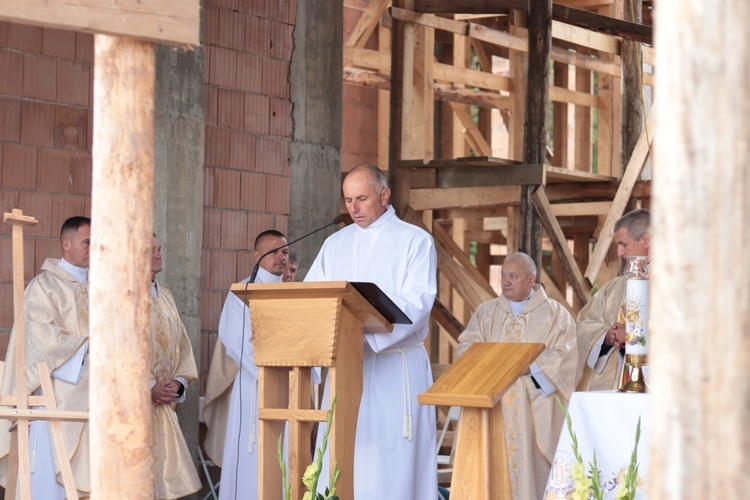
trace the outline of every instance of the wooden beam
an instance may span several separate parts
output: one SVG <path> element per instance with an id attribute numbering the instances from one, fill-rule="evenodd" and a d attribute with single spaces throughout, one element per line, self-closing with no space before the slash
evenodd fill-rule
<path id="1" fill-rule="evenodd" d="M 200 45 L 200 0 L 150 0 L 146 2 L 135 1 L 69 0 L 0 0 L 0 20 L 23 24 L 90 33 L 108 34 L 167 44 L 196 46 Z"/>
<path id="2" fill-rule="evenodd" d="M 513 86 L 510 78 L 494 74 L 455 66 L 441 63 L 435 63 L 434 72 L 435 79 L 440 81 L 458 83 L 482 88 L 491 90 L 504 91 L 513 91 Z"/>
<path id="3" fill-rule="evenodd" d="M 552 35 L 553 39 L 564 41 L 586 48 L 617 55 L 620 50 L 620 40 L 616 37 L 562 22 L 553 20 L 552 27 Z"/>
<path id="4" fill-rule="evenodd" d="M 548 296 L 562 305 L 573 315 L 573 310 L 570 304 L 568 303 L 564 293 L 560 289 L 554 282 L 552 278 L 542 266 L 541 271 L 541 275 L 539 281 L 544 285 L 545 291 Z"/>
<path id="5" fill-rule="evenodd" d="M 372 0 L 362 14 L 345 45 L 345 47 L 363 47 L 377 27 L 382 16 L 389 4 L 389 0 Z"/>
<path id="6" fill-rule="evenodd" d="M 454 0 L 415 0 L 415 11 L 425 13 L 460 14 L 506 14 L 510 9 L 528 10 L 528 0 L 462 0 L 458 1 Z"/>
<path id="7" fill-rule="evenodd" d="M 391 57 L 389 53 L 377 50 L 366 49 L 357 47 L 344 46 L 343 51 L 343 67 L 349 67 L 368 68 L 376 70 L 386 75 L 390 74 L 391 68 Z"/>
<path id="8" fill-rule="evenodd" d="M 619 19 L 561 5 L 555 3 L 552 10 L 553 19 L 563 22 L 581 27 L 594 31 L 609 34 L 631 40 L 648 44 L 653 46 L 653 28 L 650 26 L 626 21 Z"/>
<path id="9" fill-rule="evenodd" d="M 491 148 L 473 121 L 470 112 L 467 106 L 450 102 L 450 105 L 454 113 L 459 119 L 465 130 L 464 134 L 468 143 L 476 155 L 483 156 L 491 156 L 492 152 Z"/>
<path id="10" fill-rule="evenodd" d="M 458 337 L 463 331 L 465 327 L 442 303 L 437 297 L 434 302 L 431 314 L 432 318 L 436 320 L 455 341 L 458 341 Z"/>
<path id="11" fill-rule="evenodd" d="M 595 249 L 585 273 L 585 277 L 593 284 L 601 266 L 612 242 L 614 225 L 623 213 L 645 161 L 650 153 L 650 145 L 653 139 L 655 122 L 655 114 L 652 110 L 647 121 L 646 127 L 643 131 L 635 147 L 622 179 L 603 227 L 600 233 Z"/>
<path id="12" fill-rule="evenodd" d="M 490 166 L 480 167 L 476 166 L 436 168 L 436 187 L 441 188 L 476 187 L 507 186 L 530 184 L 538 185 L 544 183 L 545 165 L 538 165 Z"/>
<path id="13" fill-rule="evenodd" d="M 545 230 L 555 250 L 560 258 L 567 278 L 577 298 L 584 304 L 588 301 L 591 295 L 591 290 L 584 280 L 582 275 L 568 246 L 567 241 L 553 213 L 543 187 L 541 187 L 532 194 L 534 205 L 540 217 L 541 223 Z"/>
<path id="14" fill-rule="evenodd" d="M 498 187 L 460 188 L 436 189 L 413 189 L 410 194 L 411 208 L 416 211 L 433 209 L 475 207 L 495 205 L 518 205 L 521 190 L 520 186 L 500 186 Z"/>

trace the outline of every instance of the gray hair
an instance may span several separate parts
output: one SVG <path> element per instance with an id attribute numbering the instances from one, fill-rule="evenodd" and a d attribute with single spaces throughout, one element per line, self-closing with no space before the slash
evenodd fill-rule
<path id="1" fill-rule="evenodd" d="M 614 224 L 614 232 L 615 232 L 624 227 L 627 231 L 630 237 L 637 241 L 645 234 L 649 231 L 650 221 L 650 211 L 643 209 L 636 209 L 625 214 Z"/>
<path id="2" fill-rule="evenodd" d="M 347 176 L 360 171 L 365 172 L 369 177 L 378 195 L 384 190 L 388 188 L 388 184 L 387 179 L 384 173 L 380 168 L 372 164 L 366 163 L 354 167 L 347 175 Z"/>
<path id="3" fill-rule="evenodd" d="M 536 265 L 531 257 L 525 253 L 521 252 L 514 252 L 505 257 L 505 262 L 512 260 L 519 260 L 523 262 L 529 275 L 537 276 L 537 269 Z"/>

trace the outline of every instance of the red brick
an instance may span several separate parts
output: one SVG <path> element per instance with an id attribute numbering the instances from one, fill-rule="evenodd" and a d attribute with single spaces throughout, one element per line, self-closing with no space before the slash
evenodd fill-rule
<path id="1" fill-rule="evenodd" d="M 85 62 L 90 64 L 94 64 L 94 34 L 77 32 L 76 35 L 76 51 L 75 60 Z"/>
<path id="2" fill-rule="evenodd" d="M 237 55 L 236 77 L 235 84 L 237 89 L 255 93 L 260 92 L 262 77 L 262 62 L 261 58 L 255 55 L 241 53 Z"/>
<path id="3" fill-rule="evenodd" d="M 254 236 L 252 240 L 248 239 L 246 248 L 251 250 L 237 252 L 237 266 L 236 275 L 240 281 L 250 276 L 255 263 L 254 254 L 252 248 L 254 241 Z"/>
<path id="4" fill-rule="evenodd" d="M 343 27 L 346 32 L 351 32 L 358 22 L 362 15 L 363 11 L 360 9 L 352 8 L 345 6 L 343 10 Z"/>
<path id="5" fill-rule="evenodd" d="M 344 106 L 342 118 L 343 120 L 343 128 L 351 130 L 365 131 L 377 133 L 377 108 L 372 108 L 354 105 Z"/>
<path id="6" fill-rule="evenodd" d="M 23 145 L 5 143 L 3 146 L 3 157 L 2 186 L 6 188 L 28 189 L 32 190 L 36 188 L 37 148 Z"/>
<path id="7" fill-rule="evenodd" d="M 263 231 L 274 228 L 274 219 L 272 214 L 257 212 L 248 212 L 248 227 L 247 231 L 248 237 L 248 248 L 253 248 L 255 238 Z"/>
<path id="8" fill-rule="evenodd" d="M 92 154 L 88 152 L 71 152 L 70 167 L 70 193 L 73 194 L 91 196 L 92 188 Z"/>
<path id="9" fill-rule="evenodd" d="M 57 87 L 57 100 L 62 103 L 70 104 L 80 106 L 89 106 L 90 96 L 91 64 L 83 63 L 77 63 L 58 60 L 56 69 Z"/>
<path id="10" fill-rule="evenodd" d="M 201 254 L 201 289 L 207 289 L 209 280 L 210 272 L 209 254 L 206 248 L 204 247 Z"/>
<path id="11" fill-rule="evenodd" d="M 89 199 L 80 196 L 66 195 L 52 195 L 52 212 L 51 229 L 54 235 L 58 235 L 63 223 L 69 218 L 75 216 L 87 216 L 90 212 L 87 208 L 86 204 Z"/>
<path id="12" fill-rule="evenodd" d="M 204 198 L 203 202 L 204 206 L 214 206 L 214 174 L 215 168 L 205 167 L 204 170 Z M 205 241 L 205 225 L 204 227 L 204 243 Z"/>
<path id="13" fill-rule="evenodd" d="M 0 94 L 19 97 L 22 95 L 23 81 L 23 69 L 24 57 L 21 53 L 3 49 L 0 49 Z"/>
<path id="14" fill-rule="evenodd" d="M 221 230 L 222 210 L 205 207 L 203 213 L 203 239 L 202 246 L 204 250 L 209 249 L 219 248 L 221 239 Z M 206 269 L 203 269 L 202 274 L 206 274 Z"/>
<path id="15" fill-rule="evenodd" d="M 245 130 L 265 134 L 269 134 L 269 129 L 270 119 L 269 121 L 270 106 L 269 97 L 256 94 L 245 94 L 244 124 Z"/>
<path id="16" fill-rule="evenodd" d="M 265 4 L 267 0 L 251 0 L 243 2 L 243 13 L 252 15 L 258 17 L 263 17 L 265 9 Z"/>
<path id="17" fill-rule="evenodd" d="M 218 7 L 222 7 L 227 9 L 238 10 L 239 8 L 238 0 L 212 0 L 209 2 L 205 2 Z M 245 4 L 244 0 L 242 3 Z"/>
<path id="18" fill-rule="evenodd" d="M 2 213 L 11 212 L 14 208 L 18 208 L 18 197 L 19 191 L 10 189 L 0 188 L 0 209 Z M 7 224 L 0 224 L 0 234 L 11 234 L 11 226 Z M 0 261 L 4 258 L 0 255 Z"/>
<path id="19" fill-rule="evenodd" d="M 261 93 L 276 97 L 289 98 L 289 84 L 288 80 L 289 74 L 289 62 L 267 59 L 263 59 L 262 72 Z"/>
<path id="20" fill-rule="evenodd" d="M 26 229 L 25 234 L 38 237 L 49 237 L 55 235 L 59 235 L 59 226 L 53 230 L 51 225 L 52 213 L 52 198 L 50 194 L 36 191 L 22 191 L 19 195 L 19 207 L 25 214 L 33 217 L 38 220 L 38 224 Z"/>
<path id="21" fill-rule="evenodd" d="M 61 256 L 61 247 L 59 238 L 45 238 L 41 239 L 32 240 L 35 248 L 35 259 L 33 267 L 37 272 L 37 274 L 46 259 L 49 258 L 59 259 Z"/>
<path id="22" fill-rule="evenodd" d="M 214 46 L 209 46 L 207 52 L 207 57 L 206 64 L 208 79 L 206 83 L 216 85 L 222 87 L 232 87 L 235 81 L 237 58 L 237 52 L 232 50 Z"/>
<path id="23" fill-rule="evenodd" d="M 225 129 L 213 127 L 206 127 L 205 136 L 205 162 L 207 166 L 224 167 L 229 166 L 230 138 L 231 132 Z"/>
<path id="24" fill-rule="evenodd" d="M 43 40 L 42 53 L 49 56 L 72 60 L 75 58 L 76 48 L 76 32 L 67 30 L 63 30 L 48 28 L 43 28 Z"/>
<path id="25" fill-rule="evenodd" d="M 267 179 L 266 211 L 279 214 L 288 214 L 290 206 L 290 181 L 289 177 L 269 175 Z"/>
<path id="26" fill-rule="evenodd" d="M 285 174 L 288 172 L 287 139 L 273 136 L 259 136 L 257 142 L 255 170 L 266 173 L 275 174 Z"/>
<path id="27" fill-rule="evenodd" d="M 215 331 L 217 330 L 220 316 L 226 291 L 215 291 L 203 289 L 201 292 L 201 328 L 203 329 Z"/>
<path id="28" fill-rule="evenodd" d="M 244 50 L 244 35 L 245 27 L 244 16 L 234 10 L 219 10 L 219 33 L 217 45 L 241 51 Z"/>
<path id="29" fill-rule="evenodd" d="M 0 21 L 0 47 L 6 47 L 8 43 L 8 37 L 9 25 L 10 23 L 6 21 Z"/>
<path id="30" fill-rule="evenodd" d="M 244 124 L 244 102 L 245 94 L 233 90 L 223 89 L 218 89 L 218 126 L 236 129 L 242 129 Z"/>
<path id="31" fill-rule="evenodd" d="M 20 138 L 21 108 L 21 100 L 5 98 L 0 97 L 0 141 L 19 142 Z"/>
<path id="32" fill-rule="evenodd" d="M 240 131 L 234 131 L 231 133 L 230 150 L 230 155 L 229 166 L 232 168 L 247 170 L 252 170 L 254 166 L 256 146 L 256 135 Z"/>
<path id="33" fill-rule="evenodd" d="M 270 21 L 259 17 L 251 16 L 246 17 L 246 25 L 245 52 L 258 55 L 264 57 L 268 57 L 270 48 Z"/>
<path id="34" fill-rule="evenodd" d="M 205 39 L 204 43 L 207 47 L 219 44 L 219 25 L 220 9 L 212 5 L 206 3 L 204 7 L 205 29 Z"/>
<path id="35" fill-rule="evenodd" d="M 36 54 L 40 54 L 42 50 L 42 28 L 29 25 L 10 23 L 8 27 L 8 34 L 7 47 L 18 51 Z"/>
<path id="36" fill-rule="evenodd" d="M 260 211 L 265 210 L 267 191 L 267 176 L 265 175 L 252 172 L 242 172 L 241 177 L 241 182 L 240 207 L 245 210 Z"/>
<path id="37" fill-rule="evenodd" d="M 37 169 L 37 189 L 41 191 L 63 193 L 68 193 L 70 189 L 70 153 L 64 150 L 45 148 L 40 148 L 38 152 Z"/>
<path id="38" fill-rule="evenodd" d="M 87 131 L 92 131 L 89 133 L 87 133 L 87 141 L 86 150 L 92 153 L 93 149 L 94 130 L 93 123 L 94 117 L 93 106 L 94 105 L 90 106 L 91 112 L 88 113 L 87 120 Z M 93 102 L 93 86 L 90 95 Z M 92 76 L 93 78 L 93 71 Z"/>
<path id="39" fill-rule="evenodd" d="M 206 125 L 212 125 L 214 126 L 218 124 L 218 90 L 216 87 L 208 85 L 204 85 L 204 97 L 205 119 Z"/>
<path id="40" fill-rule="evenodd" d="M 287 61 L 291 61 L 291 55 L 293 47 L 293 33 L 294 27 L 283 22 L 270 22 L 270 39 L 269 56 L 273 58 Z"/>
<path id="41" fill-rule="evenodd" d="M 344 83 L 342 95 L 344 105 L 356 105 L 377 108 L 378 104 L 378 90 L 348 83 Z"/>
<path id="42" fill-rule="evenodd" d="M 21 142 L 43 146 L 54 146 L 55 105 L 31 101 L 22 101 L 21 106 Z"/>
<path id="43" fill-rule="evenodd" d="M 277 21 L 285 21 L 288 16 L 288 0 L 276 0 L 272 1 L 265 1 L 264 17 Z"/>
<path id="44" fill-rule="evenodd" d="M 238 208 L 240 201 L 240 172 L 232 170 L 222 169 L 216 169 L 214 176 L 214 199 L 216 207 L 229 208 Z"/>
<path id="45" fill-rule="evenodd" d="M 13 323 L 13 306 L 14 302 L 13 293 L 13 287 L 12 283 L 8 283 L 0 285 L 0 326 L 3 328 L 11 328 Z M 9 338 L 9 332 L 4 332 L 2 336 L 2 344 L 3 356 L 6 356 L 7 350 L 7 345 Z M 0 255 L 3 261 L 9 260 L 4 255 Z"/>
<path id="46" fill-rule="evenodd" d="M 296 25 L 297 2 L 297 0 L 289 0 L 289 4 L 286 22 L 291 25 Z"/>
<path id="47" fill-rule="evenodd" d="M 377 154 L 368 155 L 362 154 L 356 154 L 348 152 L 342 150 L 342 157 L 341 162 L 342 172 L 346 172 L 350 170 L 356 166 L 360 165 L 364 163 L 370 163 L 378 165 L 378 161 Z"/>
<path id="48" fill-rule="evenodd" d="M 209 279 L 209 289 L 216 290 L 227 290 L 231 285 L 237 281 L 236 274 L 236 256 L 235 252 L 220 250 L 207 250 L 211 273 Z"/>
<path id="49" fill-rule="evenodd" d="M 282 214 L 275 214 L 274 217 L 274 223 L 275 229 L 283 233 L 288 235 L 288 215 Z"/>
<path id="50" fill-rule="evenodd" d="M 246 248 L 247 242 L 247 213 L 239 210 L 223 210 L 221 218 L 221 228 L 220 247 L 223 249 L 241 250 Z"/>
<path id="51" fill-rule="evenodd" d="M 47 57 L 31 55 L 25 55 L 23 71 L 23 96 L 31 98 L 52 101 L 56 100 L 56 61 Z"/>
<path id="52" fill-rule="evenodd" d="M 270 101 L 269 119 L 270 123 L 269 133 L 272 135 L 276 135 L 284 137 L 290 137 L 292 133 L 292 106 L 290 101 L 285 99 L 278 99 L 272 98 Z"/>
<path id="53" fill-rule="evenodd" d="M 84 108 L 71 107 L 67 106 L 57 106 L 55 110 L 54 143 L 55 147 L 73 149 L 86 150 L 87 146 L 88 110 Z"/>

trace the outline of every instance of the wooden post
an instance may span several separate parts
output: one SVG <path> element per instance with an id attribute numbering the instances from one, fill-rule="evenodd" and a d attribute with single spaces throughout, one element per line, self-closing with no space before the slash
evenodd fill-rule
<path id="1" fill-rule="evenodd" d="M 750 95 L 747 90 L 747 78 L 750 73 L 750 39 L 747 35 L 750 11 L 744 0 L 718 0 L 714 2 L 692 2 L 689 8 L 680 0 L 660 0 L 656 34 L 658 78 L 656 82 L 660 146 L 654 151 L 658 174 L 653 185 L 652 225 L 651 336 L 650 354 L 651 408 L 649 498 L 665 499 L 746 498 L 750 485 L 746 465 L 750 457 L 748 421 L 750 345 L 746 337 L 750 321 L 750 261 L 747 256 L 750 239 L 750 178 L 747 165 L 750 161 Z"/>
<path id="2" fill-rule="evenodd" d="M 153 218 L 154 89 L 155 53 L 153 43 L 95 34 L 94 131 L 92 189 L 92 237 L 90 279 L 90 342 L 91 472 L 92 497 L 101 498 L 117 498 L 126 491 L 133 498 L 151 499 L 154 493 L 154 466 L 151 451 L 151 415 L 149 385 L 151 356 L 149 291 Z"/>
<path id="3" fill-rule="evenodd" d="M 551 40 L 552 12 L 552 0 L 537 0 L 529 3 L 529 14 L 528 18 L 529 28 L 529 46 L 526 96 L 523 159 L 525 164 L 543 164 L 546 157 L 546 120 L 548 93 L 548 82 Z M 522 187 L 521 195 L 520 214 L 519 249 L 529 255 L 536 262 L 537 267 L 541 267 L 542 231 L 540 220 L 534 209 L 531 196 L 537 186 L 527 185 Z"/>
<path id="4" fill-rule="evenodd" d="M 642 104 L 642 85 L 641 81 L 642 61 L 640 43 L 624 38 L 621 43 L 622 91 L 622 120 L 621 137 L 622 145 L 620 166 L 618 170 L 613 168 L 613 175 L 620 177 L 628 162 L 643 129 L 644 111 Z M 642 18 L 642 0 L 625 0 L 624 11 L 625 20 L 640 23 Z"/>

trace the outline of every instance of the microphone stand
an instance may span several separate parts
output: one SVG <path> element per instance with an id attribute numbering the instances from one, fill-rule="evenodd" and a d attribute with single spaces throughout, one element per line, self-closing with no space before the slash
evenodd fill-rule
<path id="1" fill-rule="evenodd" d="M 329 227 L 341 223 L 344 219 L 343 215 L 340 214 L 327 224 L 308 233 L 294 240 L 283 245 L 268 251 L 260 257 L 254 266 L 250 277 L 248 283 L 254 283 L 258 272 L 261 261 L 266 257 L 305 238 L 311 235 Z"/>

